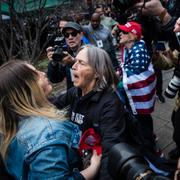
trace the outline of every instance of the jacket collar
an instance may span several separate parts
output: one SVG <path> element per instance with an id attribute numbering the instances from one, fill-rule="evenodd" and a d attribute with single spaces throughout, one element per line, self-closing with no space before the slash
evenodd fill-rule
<path id="1" fill-rule="evenodd" d="M 88 100 L 96 102 L 99 101 L 100 98 L 104 92 L 104 91 L 108 90 L 106 89 L 102 91 L 95 91 L 93 90 L 88 93 L 84 96 L 80 96 L 83 94 L 82 93 L 81 89 L 78 88 L 77 96 L 78 96 L 81 101 L 84 101 L 88 99 Z"/>

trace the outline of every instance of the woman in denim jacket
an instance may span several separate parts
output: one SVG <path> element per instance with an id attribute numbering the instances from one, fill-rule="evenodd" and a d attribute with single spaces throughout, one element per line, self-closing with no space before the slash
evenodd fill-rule
<path id="1" fill-rule="evenodd" d="M 91 179 L 95 176 L 99 166 L 101 157 L 95 151 L 91 159 L 91 164 L 87 169 L 80 171 L 78 170 L 79 162 L 77 151 L 80 135 L 78 126 L 66 120 L 67 119 L 63 111 L 58 111 L 47 101 L 46 96 L 51 92 L 52 88 L 43 72 L 39 71 L 29 64 L 25 62 L 16 60 L 17 61 L 10 61 L 0 67 L 0 100 L 0 130 L 2 137 L 1 147 L 0 148 L 3 159 L 8 172 L 16 179 L 20 179 L 24 180 L 31 179 L 49 179 L 53 180 L 68 179 Z"/>

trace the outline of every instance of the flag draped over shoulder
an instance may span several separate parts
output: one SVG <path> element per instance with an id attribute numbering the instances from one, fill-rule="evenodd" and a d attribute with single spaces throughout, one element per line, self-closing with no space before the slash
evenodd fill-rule
<path id="1" fill-rule="evenodd" d="M 153 112 L 154 108 L 155 101 L 156 85 L 156 78 L 152 64 L 150 62 L 150 58 L 147 54 L 147 50 L 142 46 L 144 46 L 143 41 L 134 45 L 132 50 L 128 52 L 128 58 L 126 55 L 125 61 L 122 68 L 123 72 L 123 86 L 126 92 L 133 114 L 149 114 Z"/>

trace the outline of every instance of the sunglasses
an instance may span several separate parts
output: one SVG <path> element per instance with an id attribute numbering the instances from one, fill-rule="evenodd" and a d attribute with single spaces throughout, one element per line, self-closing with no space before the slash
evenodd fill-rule
<path id="1" fill-rule="evenodd" d="M 74 31 L 70 33 L 65 32 L 64 35 L 65 38 L 69 38 L 70 34 L 72 37 L 76 37 L 79 32 L 78 31 Z"/>

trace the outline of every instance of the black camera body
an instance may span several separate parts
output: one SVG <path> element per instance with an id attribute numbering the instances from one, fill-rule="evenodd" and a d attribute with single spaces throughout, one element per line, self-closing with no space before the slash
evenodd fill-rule
<path id="1" fill-rule="evenodd" d="M 65 53 L 68 49 L 66 44 L 65 41 L 64 37 L 60 36 L 62 37 L 56 37 L 54 41 L 54 45 L 52 49 L 53 53 L 52 57 L 53 61 L 60 62 L 67 54 Z"/>

